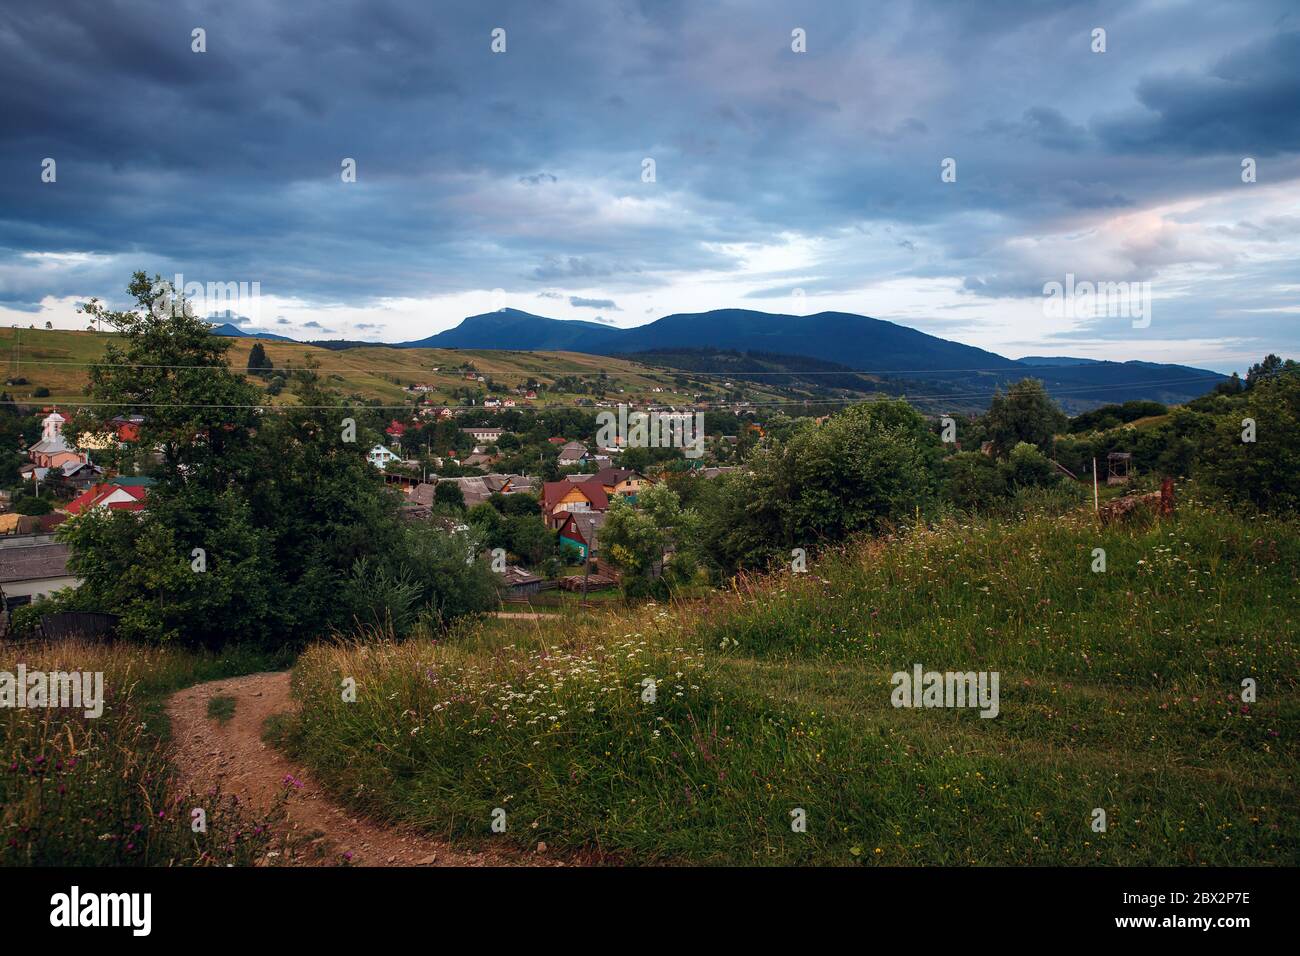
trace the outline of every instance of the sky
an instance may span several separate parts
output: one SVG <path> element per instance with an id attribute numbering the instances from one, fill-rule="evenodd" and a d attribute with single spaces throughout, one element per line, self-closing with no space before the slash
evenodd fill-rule
<path id="1" fill-rule="evenodd" d="M 76 306 L 92 296 L 122 308 L 131 272 L 245 288 L 234 309 L 247 328 L 306 338 L 414 341 L 497 307 L 629 327 L 677 312 L 743 307 L 793 315 L 839 310 L 872 316 L 1001 353 L 1178 362 L 1223 371 L 1241 370 L 1270 351 L 1300 359 L 1300 4 L 1291 2 L 796 2 L 606 0 L 508 3 L 369 0 L 365 3 L 5 0 L 0 26 L 0 324 L 85 328 Z M 1117 283 L 1150 306 L 1141 322 L 1116 309 L 1046 308 L 1046 284 Z"/>

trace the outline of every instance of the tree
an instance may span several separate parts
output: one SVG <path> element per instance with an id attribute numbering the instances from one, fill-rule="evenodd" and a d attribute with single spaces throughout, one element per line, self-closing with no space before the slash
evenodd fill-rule
<path id="1" fill-rule="evenodd" d="M 544 521 L 540 515 L 516 515 L 505 518 L 502 526 L 508 549 L 530 565 L 538 565 L 555 553 L 558 541 L 556 532 L 546 526 Z"/>
<path id="2" fill-rule="evenodd" d="M 1014 447 L 1001 466 L 1010 488 L 1023 488 L 1046 487 L 1058 484 L 1062 475 L 1056 469 L 1052 462 L 1035 446 L 1026 442 L 1021 442 Z"/>
<path id="3" fill-rule="evenodd" d="M 1233 503 L 1271 513 L 1300 512 L 1300 371 L 1287 372 L 1262 376 L 1244 393 L 1245 401 L 1238 409 L 1217 417 L 1213 432 L 1205 441 L 1196 473 L 1212 488 Z M 1246 419 L 1253 423 L 1253 435 Z"/>
<path id="4" fill-rule="evenodd" d="M 247 370 L 250 375 L 269 378 L 274 367 L 273 363 L 267 355 L 261 342 L 255 342 L 251 348 L 247 364 Z"/>
<path id="5" fill-rule="evenodd" d="M 675 542 L 690 542 L 696 538 L 695 513 L 682 510 L 676 494 L 665 485 L 657 484 L 640 491 L 636 507 L 623 496 L 613 496 L 600 534 L 601 550 L 623 573 L 623 589 L 628 596 L 655 595 L 662 596 L 668 589 L 669 579 L 664 578 L 665 556 Z"/>
<path id="6" fill-rule="evenodd" d="M 59 533 L 73 548 L 69 566 L 85 583 L 56 599 L 71 607 L 119 614 L 124 636 L 213 647 L 236 639 L 291 646 L 353 624 L 363 591 L 369 608 L 385 607 L 380 616 L 442 625 L 457 615 L 488 606 L 496 599 L 489 570 L 459 543 L 425 541 L 421 534 L 442 534 L 428 527 L 415 531 L 399 519 L 400 496 L 378 481 L 364 454 L 380 436 L 378 410 L 348 404 L 322 386 L 314 366 L 293 370 L 289 380 L 298 401 L 272 411 L 257 408 L 257 389 L 231 370 L 224 357 L 229 344 L 137 273 L 130 285 L 138 306 L 128 313 L 108 313 L 93 300 L 84 308 L 122 331 L 109 348 L 109 362 L 92 370 L 91 391 L 100 419 L 91 426 L 103 431 L 112 415 L 137 411 L 144 416 L 140 446 L 164 448 L 143 514 L 92 512 L 65 522 Z"/>
<path id="7" fill-rule="evenodd" d="M 105 346 L 103 362 L 91 367 L 89 389 L 97 405 L 94 432 L 110 430 L 108 420 L 119 414 L 143 414 L 138 445 L 162 449 L 158 471 L 165 491 L 197 483 L 216 494 L 246 472 L 259 391 L 230 370 L 225 358 L 232 341 L 210 333 L 207 323 L 195 317 L 184 300 L 174 298 L 159 276 L 151 283 L 144 272 L 136 272 L 128 288 L 137 305 L 129 311 L 109 312 L 94 298 L 79 309 L 114 328 L 121 334 Z M 117 454 L 109 451 L 110 464 L 118 465 Z"/>
<path id="8" fill-rule="evenodd" d="M 1026 442 L 1035 445 L 1045 454 L 1052 455 L 1054 436 L 1068 427 L 1068 420 L 1052 400 L 1039 380 L 1027 378 L 1012 385 L 1005 394 L 995 391 L 988 413 L 983 417 L 984 424 L 997 456 L 1004 457 L 1019 443 Z"/>
<path id="9" fill-rule="evenodd" d="M 464 494 L 458 482 L 451 481 L 440 481 L 435 485 L 434 494 L 434 500 L 436 504 L 449 506 L 461 510 L 465 508 Z"/>
<path id="10" fill-rule="evenodd" d="M 736 474 L 709 481 L 696 506 L 700 516 L 699 553 L 723 573 L 788 561 L 793 547 L 813 551 L 857 533 L 877 531 L 935 505 L 941 477 L 940 443 L 926 419 L 904 401 L 877 401 L 851 406 L 820 425 L 806 421 L 786 443 L 768 443 L 755 451 L 750 460 L 751 475 Z"/>

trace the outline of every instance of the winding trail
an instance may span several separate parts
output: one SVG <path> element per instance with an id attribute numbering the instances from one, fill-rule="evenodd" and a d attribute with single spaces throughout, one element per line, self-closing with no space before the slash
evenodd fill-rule
<path id="1" fill-rule="evenodd" d="M 510 848 L 475 850 L 446 843 L 404 827 L 384 825 L 364 818 L 336 803 L 314 780 L 308 771 L 262 740 L 263 723 L 272 715 L 293 710 L 289 671 L 256 674 L 198 684 L 172 695 L 166 707 L 172 723 L 173 758 L 185 785 L 203 793 L 218 785 L 223 795 L 234 794 L 261 814 L 269 810 L 286 787 L 286 776 L 301 782 L 301 787 L 293 789 L 287 805 L 288 829 L 280 864 L 313 866 L 341 864 L 349 852 L 352 866 L 563 866 L 567 863 L 539 852 L 526 853 Z M 217 696 L 235 697 L 234 716 L 224 723 L 207 716 L 208 701 Z"/>

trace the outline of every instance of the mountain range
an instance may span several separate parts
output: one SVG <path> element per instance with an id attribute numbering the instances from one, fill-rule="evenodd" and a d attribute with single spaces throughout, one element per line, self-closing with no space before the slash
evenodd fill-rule
<path id="1" fill-rule="evenodd" d="M 1226 377 L 1212 371 L 1180 365 L 1131 361 L 1123 363 L 1080 358 L 1030 356 L 1017 360 L 883 320 L 839 311 L 800 316 L 731 309 L 669 315 L 642 326 L 624 329 L 581 320 L 558 320 L 509 308 L 468 317 L 455 327 L 421 339 L 390 345 L 397 348 L 484 349 L 575 352 L 626 357 L 700 371 L 727 373 L 738 371 L 735 354 L 763 355 L 764 374 L 776 374 L 783 368 L 805 376 L 862 373 L 890 386 L 884 392 L 926 393 L 985 404 L 993 391 L 1023 377 L 1038 377 L 1067 410 L 1078 411 L 1104 403 L 1143 399 L 1179 404 L 1203 394 Z M 229 324 L 213 330 L 218 334 L 247 335 Z M 834 363 L 812 371 L 799 358 Z M 363 344 L 316 342 L 335 348 Z M 283 338 L 259 332 L 256 337 Z"/>

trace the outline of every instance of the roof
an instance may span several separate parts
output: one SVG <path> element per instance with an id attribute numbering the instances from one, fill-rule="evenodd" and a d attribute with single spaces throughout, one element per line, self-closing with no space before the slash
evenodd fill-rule
<path id="1" fill-rule="evenodd" d="M 597 511 L 606 511 L 610 504 L 602 483 L 589 480 L 579 483 L 565 481 L 543 483 L 542 502 L 544 514 L 549 514 L 558 503 L 574 489 L 579 489 Z"/>
<path id="2" fill-rule="evenodd" d="M 129 496 L 131 500 L 123 500 L 107 503 L 106 507 L 114 511 L 143 511 L 148 492 L 147 486 L 135 485 L 124 486 L 109 482 L 93 486 L 72 500 L 67 507 L 68 514 L 77 515 L 101 505 L 105 499 L 119 492 Z"/>
<path id="3" fill-rule="evenodd" d="M 507 494 L 525 492 L 531 492 L 532 488 L 532 480 L 530 477 L 516 474 L 509 474 L 504 476 L 509 482 L 509 488 L 503 492 Z"/>
<path id="4" fill-rule="evenodd" d="M 564 536 L 573 537 L 575 531 L 580 539 L 594 550 L 598 548 L 598 542 L 599 532 L 606 520 L 608 514 L 604 512 L 569 512 L 566 521 L 560 526 L 559 533 Z"/>
<path id="5" fill-rule="evenodd" d="M 541 582 L 543 580 L 540 576 L 535 575 L 516 565 L 508 565 L 502 574 L 502 577 L 505 583 L 511 587 Z"/>
<path id="6" fill-rule="evenodd" d="M 560 449 L 559 457 L 565 459 L 578 459 L 587 455 L 587 449 L 582 443 L 576 442 L 569 442 Z"/>
<path id="7" fill-rule="evenodd" d="M 28 452 L 51 454 L 61 452 L 69 452 L 74 451 L 60 434 L 52 439 L 43 439 L 30 446 Z"/>
<path id="8" fill-rule="evenodd" d="M 599 481 L 603 484 L 612 486 L 630 479 L 644 479 L 640 473 L 632 469 L 623 469 L 610 467 L 602 469 L 592 476 L 592 480 Z"/>
<path id="9" fill-rule="evenodd" d="M 0 584 L 24 581 L 58 578 L 70 576 L 66 565 L 71 551 L 66 544 L 52 544 L 0 549 Z"/>

